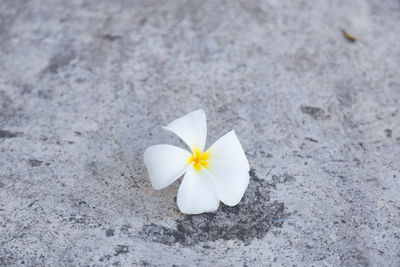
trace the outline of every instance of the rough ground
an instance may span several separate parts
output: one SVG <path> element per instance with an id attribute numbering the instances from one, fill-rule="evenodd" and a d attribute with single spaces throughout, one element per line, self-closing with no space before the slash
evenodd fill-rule
<path id="1" fill-rule="evenodd" d="M 400 4 L 399 0 L 309 1 L 272 0 L 208 1 L 183 1 L 1 0 L 0 5 L 0 266 L 154 266 L 400 266 Z M 176 137 L 160 129 L 166 123 L 196 108 L 204 108 L 208 117 L 209 145 L 230 129 L 235 129 L 247 154 L 251 167 L 251 182 L 245 197 L 237 207 L 222 206 L 217 213 L 185 217 L 176 209 L 175 198 L 179 181 L 162 191 L 155 191 L 151 188 L 142 159 L 144 149 L 152 144 L 166 143 L 183 145 Z M 343 36 L 343 28 L 358 40 L 352 43 Z"/>

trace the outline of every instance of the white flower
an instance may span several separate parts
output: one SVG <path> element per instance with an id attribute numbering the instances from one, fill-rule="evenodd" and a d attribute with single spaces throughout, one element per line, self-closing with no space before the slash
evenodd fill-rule
<path id="1" fill-rule="evenodd" d="M 217 211 L 220 201 L 229 206 L 234 206 L 240 202 L 249 183 L 249 165 L 242 147 L 233 130 L 223 136 L 204 152 L 207 133 L 206 117 L 204 111 L 199 109 L 173 121 L 163 128 L 176 134 L 190 147 L 190 152 L 175 146 L 164 144 L 148 147 L 144 153 L 144 160 L 153 188 L 159 190 L 167 186 L 184 174 L 183 180 L 179 188 L 177 198 L 177 204 L 181 212 L 189 214 Z"/>

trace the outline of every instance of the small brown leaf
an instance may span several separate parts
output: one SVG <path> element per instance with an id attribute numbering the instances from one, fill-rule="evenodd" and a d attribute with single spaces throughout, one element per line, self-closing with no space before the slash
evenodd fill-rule
<path id="1" fill-rule="evenodd" d="M 342 32 L 344 36 L 347 40 L 351 42 L 355 42 L 357 39 L 346 31 L 347 30 L 342 29 Z"/>

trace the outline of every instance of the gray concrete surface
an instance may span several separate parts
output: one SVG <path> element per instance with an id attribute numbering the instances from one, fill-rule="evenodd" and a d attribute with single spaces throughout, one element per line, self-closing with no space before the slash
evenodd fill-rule
<path id="1" fill-rule="evenodd" d="M 400 2 L 396 0 L 312 1 L 275 0 L 271 1 L 177 1 L 1 0 L 0 5 L 0 265 L 9 266 L 359 266 L 400 266 Z M 244 200 L 235 208 L 222 207 L 214 214 L 186 216 L 178 212 L 175 202 L 179 181 L 161 192 L 151 188 L 142 159 L 143 149 L 154 144 L 165 143 L 184 145 L 174 136 L 160 127 L 181 115 L 202 107 L 208 116 L 209 145 L 229 130 L 235 129 L 247 154 L 251 167 L 251 181 Z M 343 38 L 342 27 L 358 39 L 353 43 Z"/>

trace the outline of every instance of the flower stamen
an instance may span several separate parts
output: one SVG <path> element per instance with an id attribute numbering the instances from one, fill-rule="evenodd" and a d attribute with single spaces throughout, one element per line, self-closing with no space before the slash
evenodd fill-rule
<path id="1" fill-rule="evenodd" d="M 201 167 L 207 168 L 207 167 L 209 164 L 208 160 L 209 160 L 210 155 L 209 151 L 202 152 L 198 149 L 193 149 L 193 155 L 189 158 L 188 162 L 189 164 L 193 164 L 193 166 L 195 170 L 199 171 L 203 168 Z"/>

